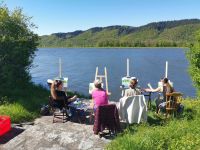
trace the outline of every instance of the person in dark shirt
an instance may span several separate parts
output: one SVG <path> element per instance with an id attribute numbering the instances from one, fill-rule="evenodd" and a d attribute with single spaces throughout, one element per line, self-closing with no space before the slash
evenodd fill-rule
<path id="1" fill-rule="evenodd" d="M 52 83 L 51 88 L 51 95 L 54 100 L 55 104 L 59 109 L 63 109 L 63 107 L 67 106 L 69 103 L 75 100 L 76 100 L 77 96 L 76 95 L 72 97 L 67 96 L 65 92 L 63 90 L 62 92 L 63 86 L 63 82 L 60 80 L 56 80 Z"/>

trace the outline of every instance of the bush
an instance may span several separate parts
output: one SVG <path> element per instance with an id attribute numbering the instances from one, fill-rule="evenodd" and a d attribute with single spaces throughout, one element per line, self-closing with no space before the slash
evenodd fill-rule
<path id="1" fill-rule="evenodd" d="M 198 31 L 196 35 L 196 41 L 194 45 L 191 45 L 190 49 L 187 54 L 187 56 L 189 60 L 190 64 L 189 71 L 191 75 L 192 79 L 193 80 L 198 91 L 198 95 L 200 98 L 200 31 Z"/>
<path id="2" fill-rule="evenodd" d="M 0 81 L 1 85 L 0 92 L 0 115 L 10 115 L 12 122 L 20 122 L 32 120 L 38 113 L 41 103 L 46 102 L 47 94 L 47 90 L 39 86 L 35 86 L 30 82 L 31 78 L 29 72 L 34 56 L 38 43 L 38 35 L 31 31 L 35 26 L 30 20 L 31 18 L 26 16 L 22 13 L 22 9 L 16 9 L 13 11 L 9 11 L 8 7 L 2 3 L 0 3 Z"/>
<path id="3" fill-rule="evenodd" d="M 13 12 L 9 11 L 7 7 L 2 4 L 0 4 L 0 81 L 1 83 L 0 96 L 6 96 L 6 89 L 11 89 L 21 87 L 25 87 L 31 79 L 29 72 L 36 48 L 38 44 L 37 42 L 39 37 L 30 30 L 34 27 L 34 24 L 30 22 L 30 17 L 28 17 L 23 14 L 21 9 L 15 9 Z"/>
<path id="4" fill-rule="evenodd" d="M 30 112 L 24 108 L 21 104 L 17 103 L 12 103 L 14 104 L 5 104 L 0 106 L 0 114 L 3 115 L 7 115 L 11 117 L 11 122 L 13 123 L 15 123 L 13 122 L 18 123 L 26 121 L 29 121 L 33 119 L 36 115 L 36 114 Z"/>

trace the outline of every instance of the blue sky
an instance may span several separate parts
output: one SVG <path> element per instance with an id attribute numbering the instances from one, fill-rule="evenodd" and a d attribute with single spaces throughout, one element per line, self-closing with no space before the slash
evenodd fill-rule
<path id="1" fill-rule="evenodd" d="M 113 25 L 121 25 L 138 26 L 153 22 L 170 20 L 174 20 L 196 18 L 200 18 L 200 0 L 4 0 L 4 3 L 12 10 L 17 7 L 23 8 L 23 11 L 26 15 L 34 17 L 31 20 L 39 27 L 33 31 L 41 35 L 49 34 L 59 32 L 69 32 L 77 30 L 85 30 L 97 26 L 101 27 Z"/>

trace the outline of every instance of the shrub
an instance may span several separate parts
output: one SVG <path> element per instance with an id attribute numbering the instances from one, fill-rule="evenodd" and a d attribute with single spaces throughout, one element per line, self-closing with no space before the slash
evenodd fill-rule
<path id="1" fill-rule="evenodd" d="M 21 9 L 15 9 L 15 10 L 11 12 L 7 7 L 2 4 L 0 4 L 0 81 L 1 83 L 0 96 L 6 96 L 6 89 L 9 89 L 21 87 L 25 87 L 28 82 L 29 82 L 31 78 L 29 74 L 29 70 L 31 66 L 36 48 L 37 46 L 38 36 L 31 31 L 31 30 L 34 26 L 34 24 L 30 22 L 30 17 L 28 17 L 23 14 Z"/>
<path id="2" fill-rule="evenodd" d="M 31 113 L 22 106 L 22 105 L 18 103 L 15 103 L 11 104 L 5 104 L 0 106 L 0 114 L 3 115 L 7 115 L 11 117 L 11 122 L 14 123 L 14 122 L 16 123 L 25 122 L 23 121 L 28 121 L 32 120 L 35 116 L 35 114 L 33 113 Z"/>
<path id="3" fill-rule="evenodd" d="M 200 96 L 200 30 L 199 30 L 196 35 L 196 41 L 194 45 L 191 45 L 190 49 L 187 54 L 187 56 L 189 60 L 190 63 L 189 72 L 191 74 L 192 80 L 193 80 L 198 91 L 197 90 L 199 98 Z"/>

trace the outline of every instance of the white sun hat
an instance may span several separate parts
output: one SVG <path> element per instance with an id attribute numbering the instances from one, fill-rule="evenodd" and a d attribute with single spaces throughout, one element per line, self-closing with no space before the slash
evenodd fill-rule
<path id="1" fill-rule="evenodd" d="M 138 81 L 137 77 L 131 77 L 131 80 L 136 80 L 138 83 L 139 79 Z"/>
<path id="2" fill-rule="evenodd" d="M 47 83 L 52 84 L 53 82 L 53 80 L 52 79 L 48 79 L 47 82 Z"/>

